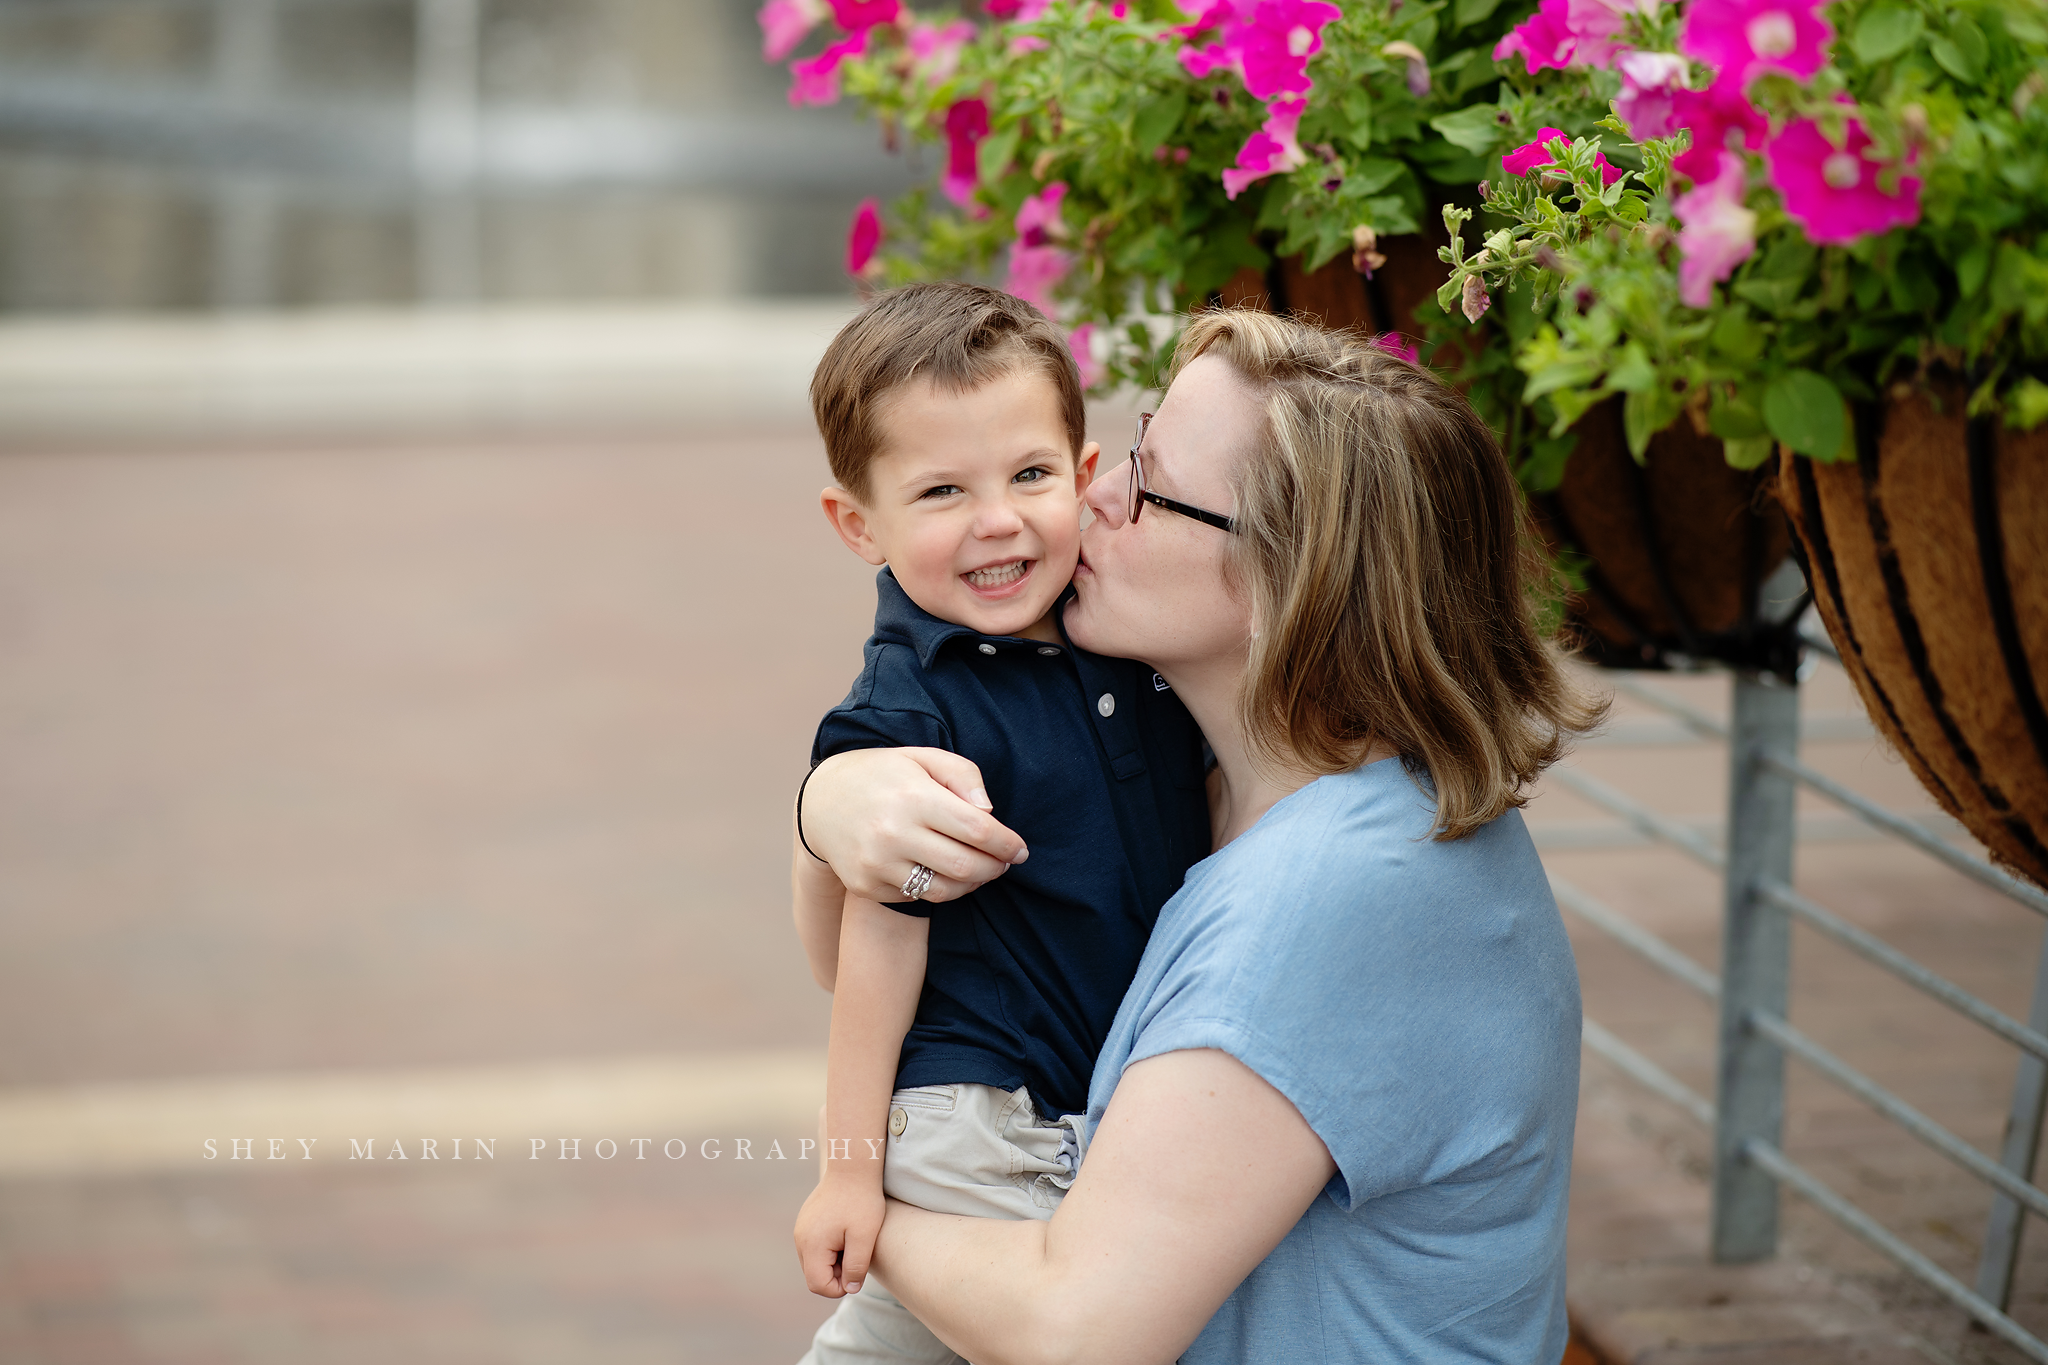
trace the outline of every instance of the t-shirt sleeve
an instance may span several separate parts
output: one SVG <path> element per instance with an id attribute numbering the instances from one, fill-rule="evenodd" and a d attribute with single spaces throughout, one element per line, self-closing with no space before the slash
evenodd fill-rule
<path id="1" fill-rule="evenodd" d="M 1294 879 L 1270 867 L 1259 877 L 1217 891 L 1258 905 L 1258 914 L 1219 917 L 1239 928 L 1190 936 L 1167 966 L 1137 1026 L 1130 1061 L 1190 1047 L 1222 1049 L 1287 1096 L 1325 1145 L 1339 1169 L 1329 1191 L 1342 1208 L 1428 1183 L 1480 1174 L 1511 1158 L 1529 1128 L 1552 1106 L 1576 1100 L 1577 979 L 1561 935 L 1531 934 L 1528 928 L 1556 915 L 1540 882 L 1530 888 L 1526 912 L 1501 904 L 1480 884 L 1424 891 Z M 1241 932 L 1247 917 L 1259 923 L 1256 936 Z"/>
<path id="2" fill-rule="evenodd" d="M 903 747 L 933 747 L 954 751 L 955 747 L 950 731 L 939 714 L 916 707 L 885 708 L 850 699 L 827 714 L 818 727 L 811 757 L 812 766 L 835 754 L 863 749 Z M 929 919 L 934 907 L 925 902 L 884 903 L 901 913 Z"/>

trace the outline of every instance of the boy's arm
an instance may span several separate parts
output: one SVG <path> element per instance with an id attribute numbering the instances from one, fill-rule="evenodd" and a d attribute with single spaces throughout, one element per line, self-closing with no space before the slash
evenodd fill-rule
<path id="1" fill-rule="evenodd" d="M 848 894 L 829 865 L 812 856 L 793 833 L 792 844 L 792 898 L 796 929 L 815 981 L 828 992 L 833 991 L 840 951 L 843 906 Z"/>
<path id="2" fill-rule="evenodd" d="M 815 1293 L 834 1299 L 859 1290 L 884 1216 L 883 1172 L 888 1110 L 904 1036 L 912 1023 L 923 984 L 928 948 L 929 920 L 895 912 L 878 903 L 849 896 L 845 900 L 839 960 L 843 968 L 833 1004 L 828 1060 L 823 1176 L 800 1213 L 794 1234 L 807 1285 Z"/>

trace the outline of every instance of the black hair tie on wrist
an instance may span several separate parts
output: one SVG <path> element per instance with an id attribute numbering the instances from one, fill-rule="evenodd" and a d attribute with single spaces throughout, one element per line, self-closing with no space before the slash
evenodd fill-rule
<path id="1" fill-rule="evenodd" d="M 796 799 L 795 816 L 795 825 L 800 844 L 808 854 L 818 861 L 826 862 L 810 848 L 804 836 L 801 822 L 803 793 L 810 776 L 815 773 L 816 765 L 813 766 L 800 784 Z"/>

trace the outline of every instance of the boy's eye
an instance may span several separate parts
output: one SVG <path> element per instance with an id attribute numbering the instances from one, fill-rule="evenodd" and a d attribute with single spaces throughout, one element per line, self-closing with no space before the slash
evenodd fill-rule
<path id="1" fill-rule="evenodd" d="M 1042 467 L 1032 467 L 1019 472 L 1012 481 L 1022 483 L 1032 483 L 1040 481 L 1051 476 L 1050 471 Z"/>
<path id="2" fill-rule="evenodd" d="M 937 485 L 924 490 L 919 497 L 923 499 L 931 499 L 949 497 L 961 491 L 956 485 Z"/>

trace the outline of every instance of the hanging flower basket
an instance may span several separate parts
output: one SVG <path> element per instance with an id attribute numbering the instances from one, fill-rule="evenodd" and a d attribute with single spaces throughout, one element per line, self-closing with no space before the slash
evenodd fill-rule
<path id="1" fill-rule="evenodd" d="M 1681 422 L 1653 437 L 1641 464 L 1629 454 L 1619 403 L 1611 400 L 1593 409 L 1574 427 L 1578 443 L 1555 490 L 1529 498 L 1538 530 L 1568 564 L 1576 564 L 1579 585 L 1568 601 L 1569 618 L 1586 658 L 1605 667 L 1660 668 L 1707 660 L 1784 673 L 1797 666 L 1793 623 L 1759 619 L 1760 588 L 1789 555 L 1789 535 L 1782 515 L 1765 490 L 1761 473 L 1730 468 L 1719 439 Z"/>
<path id="2" fill-rule="evenodd" d="M 1993 416 L 1965 419 L 1963 387 L 1955 384 L 1856 411 L 1856 461 L 1828 464 L 1782 455 L 1779 487 L 1820 611 L 1873 720 L 1944 809 L 2004 863 L 2036 883 L 2048 885 L 2048 717 L 2041 684 L 2048 681 L 2048 425 L 2024 432 L 2007 429 Z"/>

